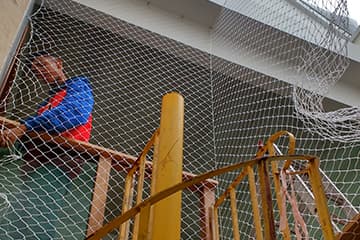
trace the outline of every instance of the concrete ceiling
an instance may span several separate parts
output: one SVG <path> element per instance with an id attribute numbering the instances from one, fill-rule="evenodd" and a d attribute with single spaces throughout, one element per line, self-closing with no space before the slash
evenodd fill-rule
<path id="1" fill-rule="evenodd" d="M 105 0 L 101 1 L 95 0 L 75 0 L 81 3 L 109 14 L 144 28 L 181 42 L 206 52 L 211 52 L 211 28 L 216 21 L 222 10 L 221 4 L 225 4 L 224 0 L 134 0 Z M 349 106 L 359 106 L 360 100 L 360 85 L 359 81 L 360 71 L 360 45 L 350 42 L 348 45 L 348 56 L 350 60 L 350 66 L 334 88 L 332 88 L 328 97 L 336 101 Z M 266 71 L 262 73 L 273 76 Z M 228 56 L 219 56 L 226 59 Z"/>

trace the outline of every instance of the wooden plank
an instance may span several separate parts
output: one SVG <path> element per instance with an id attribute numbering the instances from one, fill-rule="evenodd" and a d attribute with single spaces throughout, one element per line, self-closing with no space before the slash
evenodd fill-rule
<path id="1" fill-rule="evenodd" d="M 104 219 L 105 208 L 106 204 L 107 193 L 108 189 L 110 172 L 111 168 L 111 160 L 105 158 L 101 156 L 98 164 L 96 177 L 92 200 L 91 205 L 90 213 L 88 222 L 87 237 L 102 227 Z"/>
<path id="2" fill-rule="evenodd" d="M 212 239 L 211 228 L 210 226 L 211 222 L 211 217 L 213 213 L 211 212 L 213 207 L 215 203 L 215 188 L 210 188 L 204 187 L 200 189 L 200 233 L 201 239 L 206 240 L 210 240 Z"/>
<path id="3" fill-rule="evenodd" d="M 213 240 L 219 240 L 219 229 L 218 212 L 218 208 L 214 206 L 215 207 L 212 207 L 210 211 L 211 211 L 211 234 L 212 234 L 210 239 Z"/>

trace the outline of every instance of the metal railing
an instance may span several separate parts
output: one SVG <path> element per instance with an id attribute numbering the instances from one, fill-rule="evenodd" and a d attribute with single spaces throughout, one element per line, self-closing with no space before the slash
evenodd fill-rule
<path id="1" fill-rule="evenodd" d="M 319 159 L 313 156 L 302 155 L 295 157 L 293 155 L 295 151 L 295 139 L 293 135 L 286 131 L 280 131 L 271 136 L 266 143 L 266 145 L 261 147 L 256 155 L 257 166 L 259 177 L 260 191 L 256 191 L 256 184 L 254 175 L 254 171 L 252 161 L 246 162 L 244 168 L 224 192 L 216 201 L 214 205 L 212 218 L 213 220 L 213 235 L 215 240 L 219 239 L 218 209 L 228 196 L 230 201 L 232 219 L 233 237 L 236 240 L 240 239 L 240 235 L 238 225 L 239 220 L 237 214 L 235 189 L 237 185 L 247 177 L 253 213 L 253 218 L 255 229 L 256 240 L 269 239 L 276 239 L 276 234 L 270 184 L 270 180 L 267 163 L 271 164 L 272 177 L 276 195 L 276 200 L 280 215 L 280 231 L 285 239 L 291 239 L 291 235 L 288 220 L 286 214 L 285 192 L 281 185 L 281 174 L 296 175 L 307 174 L 309 178 L 310 184 L 312 189 L 318 217 L 323 233 L 324 239 L 331 240 L 335 238 L 327 205 L 327 201 L 321 179 L 321 174 L 319 170 Z M 289 136 L 288 156 L 276 156 L 276 151 L 274 143 L 277 139 L 285 135 Z M 299 171 L 295 171 L 291 165 L 294 160 L 305 161 L 308 165 L 303 169 Z M 258 203 L 258 193 L 261 197 L 261 209 Z M 279 169 L 279 161 L 284 161 L 281 169 Z M 260 213 L 262 211 L 263 221 L 261 221 Z"/>
<path id="2" fill-rule="evenodd" d="M 281 216 L 285 216 L 284 199 L 281 193 L 280 178 L 280 170 L 289 175 L 308 174 L 314 197 L 319 221 L 324 235 L 324 239 L 329 240 L 335 239 L 333 231 L 319 169 L 319 158 L 309 155 L 294 155 L 295 149 L 295 139 L 292 134 L 285 131 L 278 132 L 271 136 L 265 145 L 258 151 L 256 158 L 240 163 L 235 164 L 196 176 L 183 171 L 182 176 L 183 181 L 156 193 L 152 191 L 153 195 L 143 201 L 141 192 L 143 187 L 144 175 L 146 171 L 154 171 L 152 163 L 147 161 L 145 157 L 151 147 L 155 146 L 154 155 L 157 155 L 156 144 L 159 132 L 157 129 L 138 158 L 136 158 L 91 144 L 53 136 L 45 133 L 40 135 L 34 133 L 29 136 L 39 137 L 46 141 L 51 141 L 59 144 L 93 156 L 99 156 L 97 176 L 95 184 L 87 234 L 87 240 L 101 239 L 114 229 L 119 229 L 119 239 L 127 239 L 129 228 L 129 219 L 135 218 L 133 229 L 133 239 L 151 239 L 149 233 L 156 222 L 152 222 L 151 214 L 152 207 L 157 203 L 187 188 L 191 190 L 195 186 L 210 189 L 214 192 L 217 182 L 210 178 L 239 169 L 242 171 L 215 203 L 209 202 L 202 204 L 203 221 L 210 224 L 203 227 L 204 234 L 203 239 L 219 239 L 217 210 L 221 203 L 229 196 L 232 210 L 234 239 L 240 239 L 236 207 L 236 198 L 235 187 L 247 176 L 248 180 L 257 239 L 276 239 L 268 165 L 271 164 L 277 202 Z M 121 215 L 103 225 L 104 215 L 104 206 L 106 198 L 104 191 L 108 186 L 108 178 L 103 177 L 110 174 L 110 168 L 120 164 L 129 169 L 125 182 L 125 192 Z M 275 156 L 274 142 L 283 135 L 289 135 L 289 148 L 288 155 Z M 255 166 L 258 170 L 261 196 L 261 209 L 258 204 L 254 170 Z M 299 171 L 289 171 L 291 165 L 294 160 L 307 162 L 307 167 Z M 134 174 L 138 171 L 136 206 L 131 206 L 133 191 Z M 290 230 L 287 222 L 281 231 L 285 239 L 290 239 Z M 2 124 L 12 126 L 19 124 L 1 117 Z M 279 171 L 278 166 L 280 161 L 284 162 Z M 260 218 L 260 209 L 262 213 L 263 222 Z M 270 156 L 264 156 L 266 152 Z"/>

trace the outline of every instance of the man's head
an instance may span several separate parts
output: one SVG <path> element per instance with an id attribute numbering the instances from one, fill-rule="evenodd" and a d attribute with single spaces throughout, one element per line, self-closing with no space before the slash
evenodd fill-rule
<path id="1" fill-rule="evenodd" d="M 41 53 L 43 54 L 38 54 L 34 56 L 32 61 L 31 68 L 36 77 L 43 80 L 47 83 L 52 84 L 61 83 L 65 81 L 66 80 L 65 76 L 63 72 L 63 66 L 61 58 L 55 57 L 46 53 Z"/>

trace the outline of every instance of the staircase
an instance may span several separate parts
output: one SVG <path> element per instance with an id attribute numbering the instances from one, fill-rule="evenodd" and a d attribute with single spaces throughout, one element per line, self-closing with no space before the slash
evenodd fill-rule
<path id="1" fill-rule="evenodd" d="M 349 219 L 351 219 L 358 214 L 357 210 L 345 196 L 337 187 L 325 173 L 324 171 L 319 168 L 325 192 L 325 194 L 328 200 L 334 203 L 335 207 L 340 209 L 340 216 L 333 214 L 331 215 L 331 219 L 333 227 L 336 232 L 341 232 L 341 228 L 342 230 L 348 222 Z M 310 188 L 309 180 L 307 175 L 295 175 L 294 185 L 297 190 L 297 194 L 300 200 L 299 205 L 299 210 L 302 212 L 306 211 L 312 215 L 316 215 L 317 210 L 314 201 L 314 197 Z M 283 155 L 282 153 L 276 144 L 273 144 L 277 155 Z M 291 171 L 295 171 L 293 166 L 289 166 Z M 304 166 L 299 166 L 298 166 L 300 170 Z M 349 223 L 353 223 L 350 220 Z"/>

